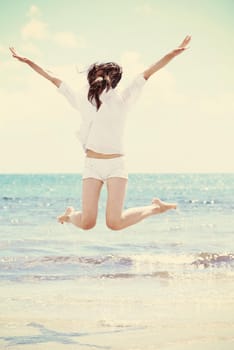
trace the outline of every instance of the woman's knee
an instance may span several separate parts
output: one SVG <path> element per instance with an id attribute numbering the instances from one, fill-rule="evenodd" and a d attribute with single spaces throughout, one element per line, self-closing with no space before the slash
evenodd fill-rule
<path id="1" fill-rule="evenodd" d="M 106 220 L 106 224 L 109 229 L 114 230 L 120 230 L 122 229 L 122 225 L 121 220 L 117 219 L 115 219 L 107 218 Z"/>
<path id="2" fill-rule="evenodd" d="M 92 219 L 88 218 L 89 219 L 82 219 L 82 221 L 81 225 L 83 230 L 89 230 L 95 227 L 96 223 L 96 219 Z"/>

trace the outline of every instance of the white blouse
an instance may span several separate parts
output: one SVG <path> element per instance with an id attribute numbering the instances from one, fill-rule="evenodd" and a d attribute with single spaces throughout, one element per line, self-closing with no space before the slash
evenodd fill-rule
<path id="1" fill-rule="evenodd" d="M 61 83 L 58 89 L 59 93 L 64 95 L 72 106 L 79 111 L 82 119 L 81 126 L 79 132 L 79 139 L 85 151 L 88 149 L 92 150 L 98 153 L 109 154 L 124 154 L 123 139 L 126 115 L 130 107 L 139 96 L 146 81 L 142 73 L 133 80 L 131 84 L 120 93 L 117 88 L 108 90 L 108 92 L 104 91 L 100 96 L 102 103 L 98 111 L 96 110 L 96 106 L 90 103 L 87 98 L 88 90 L 84 96 L 78 95 L 64 82 Z"/>

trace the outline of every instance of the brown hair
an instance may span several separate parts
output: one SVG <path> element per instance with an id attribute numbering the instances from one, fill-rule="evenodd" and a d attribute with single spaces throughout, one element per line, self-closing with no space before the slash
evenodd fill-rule
<path id="1" fill-rule="evenodd" d="M 107 62 L 109 63 L 94 64 L 88 69 L 87 79 L 89 83 L 88 100 L 93 104 L 94 100 L 97 110 L 99 109 L 102 103 L 100 99 L 100 95 L 104 90 L 109 91 L 110 88 L 115 88 L 120 80 L 122 76 L 122 68 L 117 64 L 113 62 Z"/>

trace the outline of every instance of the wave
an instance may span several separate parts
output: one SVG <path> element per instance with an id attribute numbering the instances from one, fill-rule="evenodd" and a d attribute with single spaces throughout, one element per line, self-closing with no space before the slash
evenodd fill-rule
<path id="1" fill-rule="evenodd" d="M 198 266 L 202 266 L 206 268 L 209 267 L 221 266 L 226 265 L 234 265 L 234 254 L 230 253 L 224 254 L 213 253 L 203 252 L 199 254 L 196 260 L 192 262 L 192 265 Z"/>
<path id="2" fill-rule="evenodd" d="M 193 265 L 197 266 L 202 265 L 206 267 L 211 266 L 224 265 L 222 264 L 230 265 L 234 264 L 234 253 L 217 253 L 201 252 L 195 255 L 187 254 L 179 254 L 175 255 L 171 254 L 142 254 L 127 256 L 110 255 L 90 256 L 78 256 L 74 255 L 68 256 L 41 256 L 36 258 L 26 257 L 2 257 L 0 260 L 0 269 L 13 269 L 17 267 L 26 268 L 30 268 L 44 266 L 48 267 L 53 266 L 68 265 L 79 266 L 86 265 L 94 266 L 103 265 L 107 265 L 129 267 L 144 265 L 155 265 L 159 266 L 165 265 L 186 266 Z"/>
<path id="3" fill-rule="evenodd" d="M 133 273 L 116 273 L 104 274 L 100 276 L 100 278 L 105 279 L 105 278 L 114 279 L 122 279 L 137 278 L 141 277 L 146 278 L 144 277 L 153 278 L 161 278 L 168 279 L 173 278 L 171 274 L 167 271 L 156 271 L 152 273 L 139 274 Z"/>
<path id="4" fill-rule="evenodd" d="M 129 279 L 142 278 L 161 279 L 194 278 L 198 272 L 199 275 L 200 268 L 209 270 L 214 277 L 218 273 L 223 271 L 225 273 L 229 271 L 233 275 L 234 261 L 234 254 L 230 253 L 216 253 L 202 252 L 194 255 L 184 254 L 172 255 L 162 254 L 122 256 L 113 255 L 95 256 L 43 256 L 35 258 L 27 257 L 2 257 L 0 260 L 0 280 L 29 281 L 45 281 L 68 280 L 74 280 L 82 278 L 107 279 Z"/>
<path id="5" fill-rule="evenodd" d="M 3 200 L 7 201 L 9 200 L 13 200 L 16 198 L 13 197 L 3 196 L 2 199 Z"/>
<path id="6" fill-rule="evenodd" d="M 45 267 L 65 265 L 69 265 L 73 266 L 80 265 L 80 266 L 85 265 L 101 265 L 111 263 L 116 265 L 129 266 L 133 264 L 133 260 L 129 257 L 122 257 L 111 255 L 105 256 L 94 256 L 96 257 L 88 256 L 44 256 L 33 259 L 28 257 L 2 257 L 0 261 L 0 267 L 3 271 L 5 269 L 9 270 L 11 269 L 20 268 L 25 269 L 45 266 Z"/>
<path id="7" fill-rule="evenodd" d="M 61 281 L 76 280 L 84 278 L 103 280 L 104 279 L 125 279 L 148 278 L 171 279 L 174 277 L 167 271 L 154 271 L 156 272 L 143 274 L 135 273 L 115 273 L 95 274 L 91 276 L 74 274 L 73 275 L 65 274 L 24 274 L 20 275 L 16 274 L 4 275 L 0 275 L 0 280 L 9 280 L 18 282 L 41 281 Z"/>

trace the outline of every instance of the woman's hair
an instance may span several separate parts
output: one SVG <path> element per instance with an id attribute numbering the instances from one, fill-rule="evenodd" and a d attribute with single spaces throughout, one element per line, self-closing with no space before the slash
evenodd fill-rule
<path id="1" fill-rule="evenodd" d="M 117 64 L 113 62 L 107 62 L 109 63 L 94 64 L 88 69 L 87 79 L 89 83 L 88 99 L 91 103 L 95 102 L 97 110 L 99 109 L 102 103 L 100 99 L 100 95 L 104 90 L 108 91 L 111 88 L 115 88 L 120 80 L 122 76 L 122 68 Z"/>

